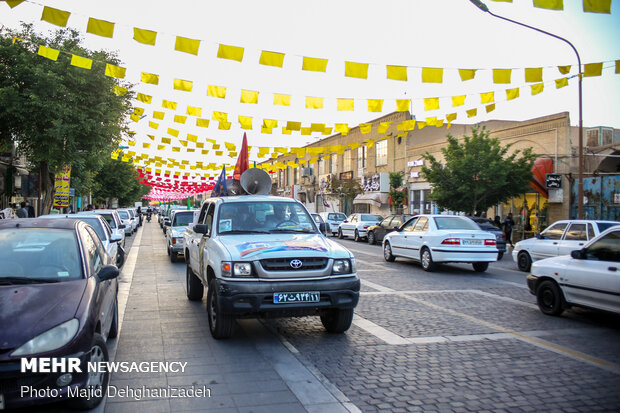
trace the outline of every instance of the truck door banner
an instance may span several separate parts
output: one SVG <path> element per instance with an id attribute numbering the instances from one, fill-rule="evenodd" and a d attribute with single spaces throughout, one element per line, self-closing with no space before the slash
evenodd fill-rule
<path id="1" fill-rule="evenodd" d="M 69 165 L 65 165 L 60 172 L 56 174 L 55 179 L 55 192 L 53 206 L 56 207 L 69 207 L 70 189 L 70 173 L 71 169 Z"/>

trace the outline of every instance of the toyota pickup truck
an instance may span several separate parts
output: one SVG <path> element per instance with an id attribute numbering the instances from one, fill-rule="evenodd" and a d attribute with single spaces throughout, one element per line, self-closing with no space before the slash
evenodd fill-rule
<path id="1" fill-rule="evenodd" d="M 187 265 L 186 278 L 187 298 L 193 301 L 202 300 L 205 287 L 207 288 L 207 313 L 211 334 L 216 340 L 232 336 L 236 318 L 259 317 L 289 317 L 318 315 L 327 332 L 342 333 L 349 329 L 359 297 L 360 281 L 356 272 L 354 255 L 344 247 L 321 234 L 311 216 L 302 204 L 290 198 L 265 195 L 246 195 L 206 199 L 194 223 L 184 233 L 185 256 Z"/>

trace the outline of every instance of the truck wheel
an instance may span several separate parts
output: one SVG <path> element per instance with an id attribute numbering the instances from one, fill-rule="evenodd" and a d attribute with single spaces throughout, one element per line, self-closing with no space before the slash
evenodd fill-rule
<path id="1" fill-rule="evenodd" d="M 204 288 L 199 278 L 194 274 L 189 265 L 187 265 L 186 274 L 186 284 L 187 296 L 190 301 L 201 301 L 203 297 L 204 292 Z"/>
<path id="2" fill-rule="evenodd" d="M 173 251 L 170 251 L 170 259 L 172 263 L 178 262 L 177 261 L 177 256 L 178 258 L 177 252 Z"/>
<path id="3" fill-rule="evenodd" d="M 342 333 L 348 330 L 351 326 L 354 313 L 354 309 L 329 309 L 325 310 L 322 310 L 320 314 L 320 318 L 323 325 L 327 332 L 332 333 Z"/>
<path id="4" fill-rule="evenodd" d="M 215 278 L 209 284 L 207 295 L 207 309 L 208 319 L 211 335 L 216 339 L 226 339 L 232 336 L 235 320 L 233 316 L 222 314 L 219 304 L 217 295 Z"/>
<path id="5" fill-rule="evenodd" d="M 477 263 L 472 263 L 473 269 L 477 272 L 484 272 L 488 269 L 489 263 L 487 262 L 475 262 Z"/>

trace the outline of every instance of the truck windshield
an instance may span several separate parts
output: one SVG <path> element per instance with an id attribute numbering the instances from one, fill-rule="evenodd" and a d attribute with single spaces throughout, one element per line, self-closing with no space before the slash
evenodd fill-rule
<path id="1" fill-rule="evenodd" d="M 236 234 L 243 232 L 256 233 L 298 232 L 303 233 L 316 233 L 316 228 L 312 219 L 303 206 L 293 202 L 263 201 L 265 202 L 238 202 L 221 204 L 218 216 L 218 233 L 223 234 L 227 233 Z"/>

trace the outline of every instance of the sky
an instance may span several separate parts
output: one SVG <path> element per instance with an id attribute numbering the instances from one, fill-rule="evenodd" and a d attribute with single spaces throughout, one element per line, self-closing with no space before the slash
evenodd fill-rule
<path id="1" fill-rule="evenodd" d="M 347 123 L 351 127 L 395 111 L 395 99 L 412 99 L 412 114 L 421 121 L 429 117 L 445 118 L 446 114 L 457 112 L 457 123 L 469 124 L 493 119 L 522 120 L 568 111 L 572 125 L 578 125 L 577 78 L 570 79 L 567 87 L 556 89 L 553 80 L 563 77 L 557 69 L 557 65 L 572 65 L 570 76 L 576 74 L 576 57 L 571 48 L 561 41 L 495 18 L 479 10 L 467 0 L 319 0 L 304 2 L 288 0 L 165 1 L 153 0 L 109 1 L 80 0 L 48 0 L 44 5 L 71 12 L 68 25 L 83 33 L 85 48 L 115 51 L 127 69 L 126 80 L 135 83 L 134 91 L 154 96 L 151 106 L 135 101 L 135 106 L 145 108 L 146 117 L 136 123 L 130 122 L 137 142 L 149 141 L 146 134 L 164 137 L 169 127 L 204 138 L 240 145 L 244 132 L 236 121 L 239 115 L 253 117 L 253 130 L 247 131 L 249 146 L 300 147 L 325 137 L 315 133 L 310 136 L 279 134 L 286 121 L 300 121 L 305 127 L 312 123 Z M 515 0 L 511 3 L 486 0 L 486 4 L 494 13 L 535 26 L 571 40 L 580 53 L 582 63 L 607 62 L 602 76 L 583 79 L 583 126 L 607 126 L 620 128 L 620 75 L 614 73 L 614 61 L 620 58 L 620 1 L 612 1 L 612 14 L 583 13 L 582 0 L 565 0 L 563 12 L 534 8 L 531 0 Z M 161 108 L 162 99 L 178 102 L 177 114 L 184 115 L 186 106 L 202 107 L 204 118 L 210 118 L 212 111 L 225 112 L 232 124 L 230 130 L 218 130 L 215 122 L 207 129 L 172 122 L 172 112 Z M 29 0 L 12 9 L 0 2 L 0 24 L 16 29 L 22 21 L 34 24 L 37 31 L 46 33 L 58 27 L 40 20 L 43 3 Z M 235 158 L 218 157 L 211 151 L 208 155 L 179 153 L 141 148 L 139 144 L 134 147 L 136 152 L 195 161 L 234 164 Z M 544 92 L 532 97 L 524 78 L 523 68 L 543 67 Z M 113 39 L 85 33 L 89 16 L 116 23 Z M 367 80 L 344 77 L 344 61 L 370 63 Z M 176 36 L 202 40 L 197 56 L 173 50 Z M 262 50 L 285 53 L 284 68 L 277 68 L 257 64 Z M 216 58 L 219 44 L 244 47 L 243 62 Z M 327 71 L 323 73 L 301 70 L 303 56 L 328 59 Z M 444 68 L 443 84 L 421 83 L 421 67 Z M 133 27 L 157 31 L 156 46 L 143 45 L 133 40 Z M 408 66 L 408 82 L 386 79 L 386 65 Z M 512 68 L 512 84 L 493 84 L 492 68 Z M 478 95 L 495 91 L 496 109 L 487 114 Z M 259 104 L 241 104 L 239 98 L 242 89 L 259 92 Z M 226 100 L 206 96 L 207 85 L 227 86 Z M 355 98 L 355 111 L 336 111 L 336 98 Z M 192 92 L 175 91 L 172 86 L 174 78 L 194 81 Z M 277 119 L 279 127 L 270 135 L 259 132 L 262 119 Z M 291 107 L 274 106 L 272 93 L 291 94 Z M 160 74 L 159 86 L 140 83 L 140 72 Z M 323 109 L 305 109 L 306 96 L 324 97 Z M 384 99 L 383 112 L 377 113 L 367 111 L 366 99 Z M 149 127 L 153 110 L 167 112 L 157 131 Z M 425 111 L 422 98 L 440 97 L 440 110 Z M 474 80 L 462 82 L 457 68 L 479 69 Z M 506 102 L 504 89 L 520 87 L 520 98 Z M 453 109 L 450 97 L 466 94 L 465 106 Z M 478 116 L 468 118 L 464 110 L 478 107 Z M 260 160 L 253 151 L 250 159 Z"/>

